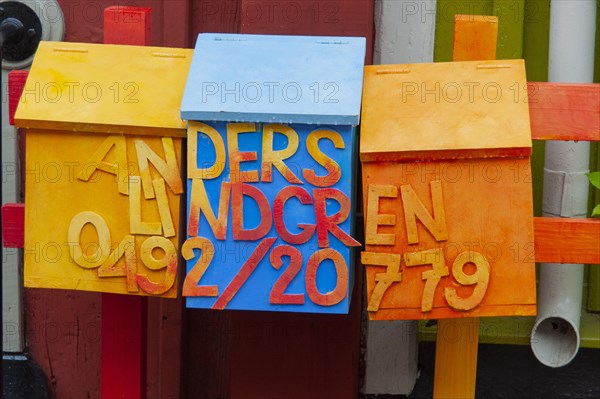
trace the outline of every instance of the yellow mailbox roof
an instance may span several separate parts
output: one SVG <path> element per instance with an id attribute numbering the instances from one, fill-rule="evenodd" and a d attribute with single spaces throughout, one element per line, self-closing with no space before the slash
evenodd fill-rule
<path id="1" fill-rule="evenodd" d="M 127 134 L 185 136 L 185 122 L 180 119 L 179 109 L 193 50 L 169 48 L 58 42 L 41 42 L 38 48 L 15 117 L 16 127 L 28 128 Z"/>
<path id="2" fill-rule="evenodd" d="M 523 60 L 465 62 L 366 66 L 365 70 L 361 122 L 360 155 L 362 161 L 456 159 L 480 157 L 530 156 L 531 152 L 531 137 L 525 68 Z"/>

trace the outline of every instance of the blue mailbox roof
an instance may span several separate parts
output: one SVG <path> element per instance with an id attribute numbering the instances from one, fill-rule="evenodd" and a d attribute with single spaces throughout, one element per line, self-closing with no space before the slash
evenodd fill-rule
<path id="1" fill-rule="evenodd" d="M 200 120 L 331 124 L 355 125 L 359 123 L 366 44 L 365 38 L 351 37 L 283 36 L 222 34 L 199 34 L 181 105 L 181 118 L 189 120 Z"/>

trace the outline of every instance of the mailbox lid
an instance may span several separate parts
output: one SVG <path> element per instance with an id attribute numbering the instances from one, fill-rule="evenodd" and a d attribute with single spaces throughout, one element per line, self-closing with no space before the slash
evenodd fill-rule
<path id="1" fill-rule="evenodd" d="M 365 66 L 360 147 L 360 156 L 362 162 L 400 160 L 404 161 L 522 156 L 531 155 L 531 136 L 524 60 L 503 60 L 397 65 Z"/>
<path id="2" fill-rule="evenodd" d="M 357 37 L 280 36 L 264 35 L 211 34 L 199 34 L 181 106 L 182 119 L 197 120 L 356 125 L 359 123 L 366 42 L 365 38 Z"/>
<path id="3" fill-rule="evenodd" d="M 179 116 L 179 107 L 193 50 L 187 49 L 57 42 L 41 42 L 36 53 L 15 118 L 16 127 L 87 132 L 136 134 L 141 135 L 161 135 L 185 137 L 185 124 Z"/>

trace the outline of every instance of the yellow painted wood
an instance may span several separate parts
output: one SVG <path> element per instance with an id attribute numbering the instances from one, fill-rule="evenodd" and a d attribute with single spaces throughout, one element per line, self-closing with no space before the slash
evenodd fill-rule
<path id="1" fill-rule="evenodd" d="M 459 399 L 475 397 L 475 384 L 477 365 L 479 318 L 464 318 L 462 319 L 443 319 L 438 321 L 438 327 L 436 343 L 435 370 L 435 376 L 433 392 L 433 397 L 437 399 Z"/>
<path id="2" fill-rule="evenodd" d="M 25 240 L 24 257 L 24 281 L 26 287 L 73 289 L 127 294 L 175 297 L 177 293 L 176 283 L 178 235 L 172 226 L 178 226 L 181 193 L 177 194 L 162 182 L 163 177 L 154 166 L 149 167 L 156 194 L 155 198 L 145 198 L 141 190 L 142 184 L 138 165 L 135 141 L 142 141 L 147 147 L 146 152 L 151 151 L 165 159 L 165 148 L 160 137 L 127 136 L 122 142 L 124 159 L 115 158 L 118 152 L 114 146 L 102 160 L 106 171 L 96 167 L 100 164 L 91 158 L 104 141 L 117 142 L 110 135 L 33 129 L 27 131 Z M 124 162 L 129 169 L 130 176 L 111 173 L 110 164 Z M 183 140 L 175 138 L 173 146 L 177 160 L 181 161 Z M 119 180 L 129 181 L 128 193 L 119 192 Z M 140 232 L 140 225 L 154 227 Z M 181 177 L 178 166 L 174 165 L 174 173 Z M 136 215 L 135 223 L 130 223 L 130 215 Z"/>
<path id="3" fill-rule="evenodd" d="M 38 50 L 15 117 L 16 125 L 26 129 L 26 159 L 24 281 L 26 287 L 73 289 L 137 295 L 173 297 L 177 296 L 178 230 L 183 183 L 181 174 L 182 138 L 186 136 L 185 123 L 179 118 L 179 108 L 193 50 L 128 46 L 43 42 Z"/>
<path id="4" fill-rule="evenodd" d="M 523 60 L 504 60 L 500 61 L 476 61 L 449 63 L 373 66 L 365 66 L 365 81 L 363 95 L 360 153 L 361 161 L 418 160 L 502 157 L 507 156 L 529 156 L 531 151 L 531 136 L 528 106 L 526 102 L 526 78 Z"/>
<path id="5" fill-rule="evenodd" d="M 179 116 L 179 109 L 193 50 L 186 49 L 56 42 L 42 42 L 39 46 L 15 116 L 16 127 L 61 130 L 65 132 L 123 133 L 127 134 L 172 136 L 185 137 L 185 124 Z"/>

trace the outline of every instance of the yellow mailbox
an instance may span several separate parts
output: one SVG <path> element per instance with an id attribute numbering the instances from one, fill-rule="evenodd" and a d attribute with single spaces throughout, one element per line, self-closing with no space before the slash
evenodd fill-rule
<path id="1" fill-rule="evenodd" d="M 531 141 L 524 62 L 519 60 L 505 60 L 365 67 L 360 150 L 362 164 L 366 249 L 360 257 L 366 268 L 369 315 L 371 319 L 425 319 L 536 314 L 532 195 L 530 163 Z"/>
<path id="2" fill-rule="evenodd" d="M 179 107 L 192 54 L 191 50 L 149 47 L 42 42 L 37 51 L 15 118 L 15 126 L 26 129 L 26 159 L 24 279 L 27 287 L 59 288 L 139 295 L 176 297 L 180 206 L 184 189 L 181 176 L 182 139 L 186 136 L 185 123 L 179 118 Z"/>

